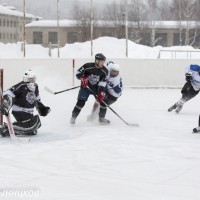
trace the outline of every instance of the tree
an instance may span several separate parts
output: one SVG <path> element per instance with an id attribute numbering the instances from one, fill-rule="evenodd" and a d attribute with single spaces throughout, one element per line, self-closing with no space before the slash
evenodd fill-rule
<path id="1" fill-rule="evenodd" d="M 81 27 L 81 33 L 83 41 L 86 41 L 90 39 L 91 37 L 91 33 L 90 29 L 91 25 L 91 14 L 90 16 L 91 11 L 90 8 L 83 7 L 85 6 L 78 1 L 75 1 L 73 7 L 72 12 L 71 10 L 72 16 L 72 17 L 75 21 L 78 27 Z M 94 26 L 96 25 L 96 21 L 94 19 Z M 95 9 L 94 12 L 95 14 Z"/>

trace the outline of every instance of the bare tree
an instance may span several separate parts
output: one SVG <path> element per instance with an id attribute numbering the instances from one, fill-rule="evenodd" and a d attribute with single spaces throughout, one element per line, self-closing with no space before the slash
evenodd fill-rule
<path id="1" fill-rule="evenodd" d="M 156 29 L 156 25 L 157 9 L 157 0 L 150 0 L 148 1 L 149 3 L 150 19 L 151 23 L 151 43 L 150 43 L 152 47 L 156 45 L 156 40 L 155 35 Z"/>
<path id="2" fill-rule="evenodd" d="M 174 16 L 173 15 L 174 20 L 178 20 L 179 22 L 179 45 L 193 45 L 196 40 L 197 35 L 198 37 L 198 15 L 200 7 L 199 6 L 199 0 L 189 0 L 191 1 L 185 0 L 174 0 L 173 3 L 173 8 L 172 8 Z"/>
<path id="3" fill-rule="evenodd" d="M 121 38 L 125 38 L 125 4 L 123 0 L 122 2 L 118 4 L 119 3 L 114 2 L 110 4 L 106 5 L 105 9 L 104 7 L 103 18 L 104 20 L 108 22 L 104 22 L 107 23 L 112 24 L 116 29 L 115 33 L 116 37 Z"/>
<path id="4" fill-rule="evenodd" d="M 91 36 L 90 28 L 91 26 L 91 18 L 90 14 L 91 12 L 89 7 L 87 8 L 82 5 L 84 4 L 80 4 L 80 2 L 79 1 L 75 1 L 73 7 L 72 12 L 71 10 L 72 16 L 72 17 L 75 21 L 78 27 L 81 27 L 81 30 L 82 40 L 85 41 L 89 40 Z M 94 19 L 94 26 L 96 25 L 96 21 Z"/>

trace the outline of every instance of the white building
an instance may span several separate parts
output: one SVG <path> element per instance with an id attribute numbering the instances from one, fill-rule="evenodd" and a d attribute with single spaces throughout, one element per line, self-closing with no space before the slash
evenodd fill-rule
<path id="1" fill-rule="evenodd" d="M 23 35 L 24 31 L 23 24 L 23 12 L 17 11 L 14 7 L 8 6 L 5 4 L 1 5 L 0 6 L 0 42 L 5 43 L 15 43 L 23 40 Z M 36 16 L 26 13 L 26 24 L 31 22 L 36 19 Z"/>

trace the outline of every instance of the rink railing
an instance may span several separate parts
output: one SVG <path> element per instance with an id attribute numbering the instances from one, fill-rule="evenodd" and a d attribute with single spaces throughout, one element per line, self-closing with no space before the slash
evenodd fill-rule
<path id="1" fill-rule="evenodd" d="M 200 50 L 160 50 L 158 55 L 158 59 L 196 59 L 200 58 Z"/>
<path id="2" fill-rule="evenodd" d="M 144 60 L 140 59 L 119 59 L 109 58 L 106 60 L 111 60 L 115 62 L 120 64 L 120 73 L 123 78 L 125 87 L 146 88 L 173 88 L 180 87 L 184 84 L 185 80 L 185 76 L 184 75 L 186 67 L 191 64 L 200 64 L 200 59 L 156 59 L 152 60 L 148 59 Z M 4 70 L 4 87 L 5 89 L 22 80 L 22 76 L 25 70 L 30 69 L 35 70 L 37 74 L 37 79 L 38 83 L 42 86 L 48 86 L 55 90 L 57 89 L 61 90 L 67 87 L 75 86 L 80 84 L 80 81 L 76 79 L 75 74 L 77 69 L 87 62 L 94 62 L 94 59 L 0 59 L 0 65 Z"/>

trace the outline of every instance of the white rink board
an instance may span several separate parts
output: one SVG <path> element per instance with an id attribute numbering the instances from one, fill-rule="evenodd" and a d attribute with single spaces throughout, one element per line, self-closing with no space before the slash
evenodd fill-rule
<path id="1" fill-rule="evenodd" d="M 191 64 L 200 64 L 200 60 L 163 60 L 151 60 L 119 59 L 106 59 L 108 60 L 112 60 L 115 62 L 120 64 L 121 70 L 121 74 L 124 80 L 125 86 L 132 87 L 181 87 L 184 83 L 184 73 L 185 67 Z M 36 71 L 38 76 L 38 82 L 39 84 L 41 79 L 49 85 L 54 87 L 59 86 L 63 86 L 62 88 L 68 87 L 73 85 L 73 76 L 72 59 L 2 59 L 0 62 L 0 68 L 4 68 L 4 88 L 10 87 L 12 85 L 22 80 L 22 76 L 25 70 L 32 69 Z M 94 62 L 90 59 L 75 59 L 75 71 L 83 64 L 87 62 Z M 75 85 L 79 84 L 79 81 L 74 77 Z"/>

